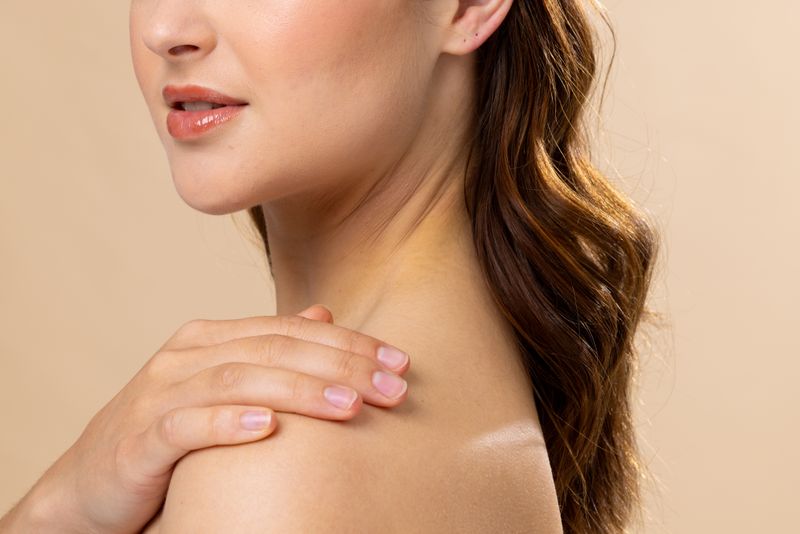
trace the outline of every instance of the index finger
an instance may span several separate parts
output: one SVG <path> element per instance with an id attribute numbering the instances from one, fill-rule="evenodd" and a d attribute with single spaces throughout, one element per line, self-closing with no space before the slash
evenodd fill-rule
<path id="1" fill-rule="evenodd" d="M 217 345 L 234 339 L 271 334 L 279 334 L 334 347 L 338 349 L 371 357 L 376 357 L 381 346 L 385 351 L 405 353 L 398 348 L 371 336 L 327 322 L 319 321 L 296 315 L 283 315 L 279 316 L 256 316 L 234 319 L 211 320 L 205 319 L 195 319 L 184 324 L 175 333 L 159 350 L 172 350 Z"/>

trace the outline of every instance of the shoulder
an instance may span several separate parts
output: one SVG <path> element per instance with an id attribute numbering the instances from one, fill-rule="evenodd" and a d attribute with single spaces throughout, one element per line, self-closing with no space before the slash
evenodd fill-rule
<path id="1" fill-rule="evenodd" d="M 175 469 L 160 522 L 160 532 L 219 532 L 230 531 L 251 532 L 372 531 L 380 528 L 381 506 L 386 502 L 380 490 L 388 467 L 381 462 L 393 444 L 380 441 L 368 428 L 375 417 L 389 417 L 389 414 L 375 414 L 379 408 L 363 405 L 360 413 L 352 420 L 340 422 L 314 419 L 296 414 L 278 413 L 278 430 L 263 440 L 243 445 L 215 447 L 192 452 L 181 460 Z"/>
<path id="2" fill-rule="evenodd" d="M 443 367 L 447 359 L 457 359 L 464 346 L 453 348 L 432 340 L 423 343 L 404 326 L 402 333 L 387 325 L 374 324 L 362 330 L 410 351 L 413 365 L 405 376 L 409 383 L 409 399 L 391 410 L 364 404 L 358 414 L 349 421 L 319 420 L 296 414 L 278 413 L 278 429 L 264 440 L 242 445 L 213 447 L 188 454 L 176 466 L 158 527 L 162 533 L 219 531 L 264 532 L 427 532 L 450 531 L 496 532 L 501 525 L 504 532 L 531 532 L 530 524 L 545 525 L 554 514 L 548 459 L 535 419 L 523 403 L 509 404 L 501 394 L 490 394 L 496 383 L 469 382 L 471 377 L 485 376 L 480 369 L 470 365 L 447 374 Z M 459 389 L 473 385 L 477 398 Z"/>
<path id="3" fill-rule="evenodd" d="M 470 447 L 452 435 L 461 430 L 439 422 L 439 431 L 426 430 L 401 421 L 403 415 L 365 405 L 362 413 L 348 422 L 329 422 L 292 414 L 279 414 L 281 430 L 261 442 L 233 447 L 215 447 L 190 453 L 176 467 L 157 532 L 262 532 L 267 533 L 338 532 L 538 532 L 533 525 L 552 524 L 553 513 L 543 489 L 550 473 L 546 455 L 522 429 L 508 428 L 475 439 Z M 502 433 L 513 433 L 527 437 L 514 445 Z M 549 528 L 540 532 L 559 532 Z"/>

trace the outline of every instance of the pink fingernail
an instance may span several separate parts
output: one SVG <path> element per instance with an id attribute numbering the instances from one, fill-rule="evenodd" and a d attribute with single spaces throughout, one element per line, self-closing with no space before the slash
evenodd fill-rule
<path id="1" fill-rule="evenodd" d="M 377 359 L 387 367 L 391 369 L 400 369 L 408 360 L 408 355 L 396 348 L 388 346 L 380 346 L 377 355 Z"/>
<path id="2" fill-rule="evenodd" d="M 399 376 L 381 371 L 377 371 L 373 374 L 372 381 L 373 385 L 383 394 L 390 399 L 394 399 L 405 393 L 407 386 L 407 382 Z"/>
<path id="3" fill-rule="evenodd" d="M 269 426 L 271 418 L 271 412 L 260 410 L 262 411 L 248 411 L 241 414 L 240 419 L 240 423 L 243 428 L 247 430 L 261 430 Z"/>
<path id="4" fill-rule="evenodd" d="M 358 396 L 356 391 L 350 388 L 337 386 L 330 386 L 325 388 L 323 393 L 328 402 L 340 409 L 347 410 L 353 405 Z"/>

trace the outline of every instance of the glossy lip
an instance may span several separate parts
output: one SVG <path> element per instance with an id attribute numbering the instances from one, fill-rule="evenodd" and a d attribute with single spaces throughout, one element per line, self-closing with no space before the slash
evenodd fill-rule
<path id="1" fill-rule="evenodd" d="M 172 109 L 167 116 L 167 131 L 175 138 L 179 140 L 187 140 L 194 139 L 229 121 L 240 113 L 248 103 L 244 101 L 205 87 L 194 85 L 175 86 L 167 85 L 162 92 L 163 99 Z M 186 111 L 180 108 L 179 104 L 183 102 L 197 102 L 200 101 L 223 105 L 225 107 L 202 111 Z"/>
<path id="2" fill-rule="evenodd" d="M 196 85 L 186 85 L 182 86 L 166 85 L 162 91 L 162 95 L 165 101 L 174 110 L 179 102 L 194 102 L 201 101 L 231 106 L 248 104 L 246 101 L 231 97 L 215 90 Z"/>

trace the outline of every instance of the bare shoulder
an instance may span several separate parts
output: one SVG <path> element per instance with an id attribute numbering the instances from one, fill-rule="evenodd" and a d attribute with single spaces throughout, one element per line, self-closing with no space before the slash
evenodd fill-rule
<path id="1" fill-rule="evenodd" d="M 295 414 L 278 413 L 278 430 L 262 441 L 242 445 L 214 447 L 190 453 L 177 463 L 162 514 L 146 532 L 310 532 L 315 531 L 354 532 L 537 532 L 553 534 L 561 533 L 549 464 L 535 412 L 525 400 L 525 380 L 505 382 L 505 393 L 498 393 L 496 380 L 505 378 L 496 369 L 488 376 L 475 366 L 447 373 L 442 362 L 460 355 L 442 353 L 463 348 L 422 342 L 418 330 L 406 325 L 401 333 L 389 324 L 371 324 L 368 333 L 409 350 L 413 366 L 405 376 L 409 383 L 409 397 L 403 404 L 391 410 L 364 404 L 359 414 L 349 421 L 319 420 Z"/>

